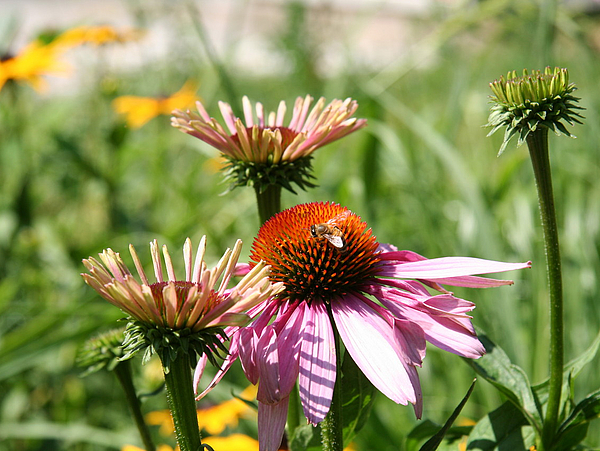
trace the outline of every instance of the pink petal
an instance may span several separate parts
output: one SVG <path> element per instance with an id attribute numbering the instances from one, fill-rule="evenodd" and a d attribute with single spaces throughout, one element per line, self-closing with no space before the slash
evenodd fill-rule
<path id="1" fill-rule="evenodd" d="M 259 401 L 258 408 L 258 429 L 259 451 L 277 451 L 281 443 L 287 418 L 288 404 L 289 398 L 285 397 L 279 402 L 275 404 L 265 404 Z"/>
<path id="2" fill-rule="evenodd" d="M 426 341 L 423 329 L 415 323 L 406 320 L 394 319 L 394 335 L 404 357 L 405 362 L 410 366 L 421 366 L 423 358 L 425 357 L 426 349 Z"/>
<path id="3" fill-rule="evenodd" d="M 281 396 L 288 396 L 291 391 L 295 386 L 296 381 L 298 377 L 299 354 L 304 340 L 304 332 L 302 331 L 304 311 L 306 304 L 304 302 L 299 304 L 292 310 L 290 315 L 282 317 L 275 322 L 284 321 L 284 326 L 278 334 L 277 339 L 277 347 L 279 363 L 279 384 L 281 392 Z"/>
<path id="4" fill-rule="evenodd" d="M 250 269 L 250 265 L 247 263 L 237 263 L 234 270 L 232 275 L 235 276 L 244 276 L 249 273 Z"/>
<path id="5" fill-rule="evenodd" d="M 439 279 L 460 277 L 481 274 L 494 273 L 526 268 L 531 267 L 531 262 L 521 263 L 509 263 L 466 257 L 444 257 L 440 258 L 402 263 L 383 263 L 381 275 L 401 278 L 424 279 Z M 388 260 L 385 253 L 379 255 L 384 261 Z"/>
<path id="6" fill-rule="evenodd" d="M 399 297 L 394 298 L 391 292 L 384 298 L 379 298 L 380 302 L 389 309 L 389 311 L 397 317 L 416 323 L 423 329 L 427 341 L 442 349 L 467 358 L 479 358 L 485 353 L 485 349 L 478 339 L 468 316 L 463 314 L 442 311 L 439 307 L 443 307 L 443 302 L 432 301 L 433 306 L 427 304 L 431 299 L 426 302 L 415 303 L 410 306 Z"/>
<path id="7" fill-rule="evenodd" d="M 302 327 L 303 334 L 299 365 L 299 390 L 305 416 L 312 425 L 323 421 L 329 410 L 336 378 L 336 356 L 333 330 L 325 306 L 321 301 L 313 300 L 311 307 L 307 306 Z"/>
<path id="8" fill-rule="evenodd" d="M 420 382 L 418 375 L 417 370 L 414 366 L 404 365 L 412 385 L 414 387 L 416 396 L 416 401 L 413 407 L 414 407 L 415 415 L 417 419 L 421 419 L 423 410 L 423 400 L 421 387 Z"/>
<path id="9" fill-rule="evenodd" d="M 260 402 L 268 404 L 275 404 L 281 401 L 282 398 L 280 390 L 279 379 L 279 354 L 277 348 L 277 336 L 274 327 L 270 326 L 264 329 L 263 335 L 259 338 L 256 350 L 257 354 L 257 363 L 259 374 L 259 382 L 257 398 Z"/>
<path id="10" fill-rule="evenodd" d="M 200 400 L 210 392 L 220 381 L 230 368 L 237 358 L 237 352 L 232 343 L 230 347 L 229 354 L 224 361 L 221 367 L 215 375 L 210 383 L 205 390 L 200 393 L 196 398 L 196 400 Z M 198 390 L 198 386 L 206 364 L 206 359 L 204 355 L 199 361 L 195 370 L 193 382 L 194 384 L 194 389 L 197 394 Z"/>
<path id="11" fill-rule="evenodd" d="M 246 327 L 240 329 L 232 341 L 232 346 L 234 342 L 239 350 L 240 361 L 245 374 L 248 379 L 252 384 L 257 384 L 259 377 L 259 373 L 256 356 L 257 349 L 258 337 L 256 330 L 252 327 Z"/>
<path id="12" fill-rule="evenodd" d="M 401 350 L 395 339 L 393 330 L 388 321 L 377 314 L 363 300 L 349 294 L 342 299 L 331 304 L 334 318 L 338 330 L 346 348 L 356 363 L 373 385 L 396 403 L 404 404 L 417 402 L 415 388 L 405 368 L 401 355 Z"/>

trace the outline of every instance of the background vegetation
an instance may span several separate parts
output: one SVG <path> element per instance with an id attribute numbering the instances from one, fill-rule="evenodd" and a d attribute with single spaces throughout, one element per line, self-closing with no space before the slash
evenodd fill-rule
<path id="1" fill-rule="evenodd" d="M 528 0 L 489 0 L 450 6 L 432 4 L 430 12 L 405 22 L 408 50 L 392 66 L 373 70 L 366 50 L 353 47 L 352 24 L 338 30 L 339 5 L 306 7 L 299 3 L 281 4 L 287 16 L 279 34 L 271 38 L 273 60 L 256 60 L 268 70 L 249 71 L 232 63 L 243 42 L 234 40 L 218 58 L 240 97 L 232 99 L 219 69 L 208 56 L 202 20 L 187 4 L 130 6 L 140 28 L 166 13 L 181 36 L 164 60 L 150 62 L 131 72 L 106 69 L 99 54 L 77 66 L 81 87 L 67 94 L 41 96 L 27 87 L 0 91 L 0 450 L 107 450 L 140 443 L 115 378 L 103 371 L 82 379 L 74 361 L 77 350 L 90 335 L 112 328 L 123 315 L 83 284 L 81 260 L 108 247 L 124 253 L 132 242 L 148 264 L 147 244 L 153 237 L 177 250 L 188 235 L 196 244 L 204 233 L 209 237 L 209 260 L 215 261 L 238 238 L 244 239 L 246 256 L 259 225 L 252 189 L 238 189 L 225 195 L 216 151 L 170 127 L 168 117 L 158 117 L 139 129 L 129 129 L 111 107 L 111 100 L 120 95 L 152 95 L 175 92 L 189 77 L 200 82 L 199 94 L 211 116 L 220 117 L 216 101 L 226 100 L 240 107 L 242 93 L 274 110 L 282 98 L 290 104 L 298 96 L 358 99 L 358 116 L 368 118 L 370 126 L 317 152 L 314 162 L 318 188 L 295 195 L 284 193 L 284 207 L 307 201 L 337 201 L 364 217 L 381 241 L 431 257 L 463 255 L 506 261 L 533 261 L 533 269 L 505 276 L 515 279 L 515 286 L 484 290 L 456 290 L 459 295 L 477 303 L 473 320 L 525 370 L 533 383 L 547 378 L 548 322 L 544 259 L 534 183 L 526 148 L 509 147 L 501 158 L 496 157 L 502 136 L 486 137 L 488 83 L 509 70 L 559 65 L 568 68 L 585 111 L 586 123 L 571 130 L 579 139 L 549 137 L 564 267 L 567 361 L 587 348 L 600 329 L 600 155 L 598 151 L 600 92 L 600 22 L 594 12 L 559 4 L 555 14 L 542 9 L 551 2 Z M 475 374 L 457 357 L 430 347 L 421 375 L 426 418 L 442 423 L 467 390 Z M 406 437 L 416 423 L 411 407 L 398 406 L 381 396 L 365 429 L 355 440 L 357 449 L 403 450 Z M 501 403 L 500 395 L 481 380 L 461 417 L 475 420 Z M 339 71 L 327 70 L 326 43 L 337 32 L 347 37 Z M 134 365 L 140 392 L 152 392 L 161 384 L 156 365 Z M 244 376 L 237 370 L 206 401 L 217 403 L 246 387 Z M 591 364 L 576 381 L 576 389 L 582 396 L 600 387 L 597 365 Z M 166 407 L 163 393 L 144 398 L 144 411 Z M 587 443 L 600 447 L 600 433 L 592 430 Z M 255 435 L 253 420 L 238 429 Z M 369 20 L 368 10 L 358 19 Z"/>

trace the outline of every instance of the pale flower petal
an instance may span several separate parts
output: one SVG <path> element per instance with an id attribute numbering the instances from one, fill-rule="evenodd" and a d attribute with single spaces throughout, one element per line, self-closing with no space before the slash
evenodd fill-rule
<path id="1" fill-rule="evenodd" d="M 260 451 L 277 451 L 282 440 L 287 417 L 289 397 L 285 397 L 279 402 L 275 404 L 265 404 L 259 401 L 258 410 L 258 431 L 259 447 Z"/>
<path id="2" fill-rule="evenodd" d="M 373 311 L 363 300 L 351 295 L 347 295 L 343 302 L 334 302 L 331 307 L 338 331 L 347 350 L 362 371 L 375 387 L 396 403 L 404 404 L 416 402 L 416 393 L 400 357 L 401 349 L 397 344 L 394 336 L 394 332 L 389 322 Z"/>

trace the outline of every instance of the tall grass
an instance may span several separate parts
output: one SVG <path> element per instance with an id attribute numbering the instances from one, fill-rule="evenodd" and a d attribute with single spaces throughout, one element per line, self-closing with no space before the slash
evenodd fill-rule
<path id="1" fill-rule="evenodd" d="M 534 384 L 547 378 L 548 348 L 548 319 L 544 259 L 533 178 L 525 148 L 510 147 L 500 159 L 496 155 L 501 136 L 486 137 L 488 82 L 509 70 L 550 64 L 568 67 L 585 110 L 585 125 L 572 129 L 578 140 L 551 137 L 551 153 L 564 268 L 566 351 L 567 361 L 583 352 L 600 330 L 600 311 L 596 305 L 600 290 L 600 123 L 598 119 L 600 66 L 595 40 L 599 25 L 596 17 L 559 8 L 553 23 L 556 34 L 548 46 L 550 61 L 539 61 L 540 44 L 531 45 L 540 14 L 534 1 L 471 2 L 458 11 L 434 10 L 431 15 L 410 23 L 414 31 L 409 55 L 385 70 L 375 71 L 349 60 L 343 73 L 324 76 L 318 69 L 330 30 L 315 29 L 312 14 L 299 4 L 289 9 L 288 31 L 274 38 L 274 47 L 289 64 L 270 76 L 247 74 L 221 59 L 237 91 L 274 109 L 281 98 L 291 103 L 297 95 L 352 97 L 360 102 L 359 116 L 369 118 L 370 127 L 318 151 L 314 162 L 318 188 L 295 195 L 284 193 L 283 207 L 306 201 L 331 200 L 344 204 L 368 221 L 379 240 L 432 257 L 462 255 L 508 261 L 533 261 L 533 269 L 506 276 L 515 279 L 515 286 L 486 290 L 456 290 L 457 294 L 477 303 L 473 321 L 526 370 Z M 202 52 L 202 43 L 183 9 L 185 41 L 166 61 L 149 64 L 135 73 L 95 73 L 97 82 L 67 96 L 39 96 L 25 88 L 13 95 L 3 89 L 0 99 L 0 450 L 104 450 L 139 442 L 115 381 L 107 372 L 80 379 L 73 360 L 77 349 L 91 334 L 113 327 L 122 314 L 87 289 L 77 274 L 83 270 L 80 260 L 109 247 L 124 253 L 130 242 L 140 251 L 154 237 L 176 249 L 189 235 L 196 243 L 204 233 L 209 237 L 209 261 L 241 237 L 247 256 L 258 222 L 252 189 L 239 189 L 228 193 L 215 166 L 216 151 L 171 128 L 166 117 L 157 118 L 139 130 L 127 130 L 109 106 L 116 95 L 175 91 L 188 76 L 201 80 L 200 94 L 212 116 L 218 116 L 217 100 L 226 99 L 219 73 Z M 421 373 L 426 417 L 441 423 L 465 393 L 474 375 L 458 357 L 430 348 Z M 410 409 L 380 398 L 371 419 L 356 441 L 358 449 L 398 449 L 416 422 Z M 474 420 L 501 403 L 498 394 L 481 381 L 463 413 Z M 581 395 L 600 387 L 600 375 L 591 367 L 575 382 Z M 245 381 L 238 370 L 215 391 L 213 401 L 227 398 L 230 389 L 243 387 Z M 135 374 L 142 390 L 157 389 L 147 367 Z M 161 395 L 144 398 L 144 409 L 165 408 Z M 592 431 L 588 443 L 600 446 L 600 433 Z M 251 421 L 241 427 L 252 432 Z M 335 10 L 328 19 L 335 24 Z"/>

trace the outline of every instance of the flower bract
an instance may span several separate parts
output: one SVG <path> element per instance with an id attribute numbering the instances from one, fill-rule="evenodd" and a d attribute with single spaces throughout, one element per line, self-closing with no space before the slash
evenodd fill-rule
<path id="1" fill-rule="evenodd" d="M 468 314 L 476 305 L 451 294 L 443 285 L 483 288 L 512 284 L 511 280 L 500 280 L 473 276 L 530 267 L 530 263 L 508 263 L 464 257 L 428 259 L 410 251 L 399 251 L 392 246 L 378 243 L 372 231 L 360 217 L 342 206 L 332 203 L 310 203 L 297 206 L 275 215 L 263 225 L 253 243 L 250 267 L 264 261 L 271 266 L 270 280 L 284 285 L 283 290 L 256 307 L 256 320 L 247 327 L 227 330 L 232 334 L 230 354 L 219 372 L 202 396 L 221 378 L 235 359 L 239 358 L 246 375 L 251 383 L 258 383 L 258 421 L 261 450 L 276 450 L 281 440 L 286 420 L 289 395 L 297 380 L 304 413 L 311 425 L 321 422 L 328 413 L 336 380 L 336 356 L 333 321 L 346 350 L 372 384 L 387 397 L 400 404 L 413 404 L 417 417 L 422 415 L 422 396 L 417 370 L 422 365 L 427 341 L 442 349 L 467 358 L 478 358 L 486 352 L 478 339 Z M 197 385 L 205 362 L 200 361 L 194 377 Z M 330 236 L 340 236 L 342 241 L 334 240 Z"/>
<path id="2" fill-rule="evenodd" d="M 324 98 L 320 98 L 311 109 L 312 97 L 297 98 L 294 106 L 291 121 L 285 122 L 286 103 L 281 101 L 276 112 L 267 113 L 261 103 L 252 104 L 247 97 L 243 97 L 244 120 L 235 116 L 230 105 L 223 102 L 219 104 L 225 127 L 209 115 L 201 102 L 196 102 L 197 112 L 173 110 L 172 125 L 184 132 L 198 138 L 219 150 L 227 158 L 226 175 L 232 187 L 250 185 L 262 192 L 270 185 L 279 185 L 293 192 L 292 183 L 302 188 L 315 186 L 311 183 L 311 157 L 314 151 L 327 144 L 341 138 L 366 125 L 366 119 L 357 119 L 352 116 L 358 107 L 357 102 L 349 98 L 343 101 L 336 99 L 326 105 Z"/>

